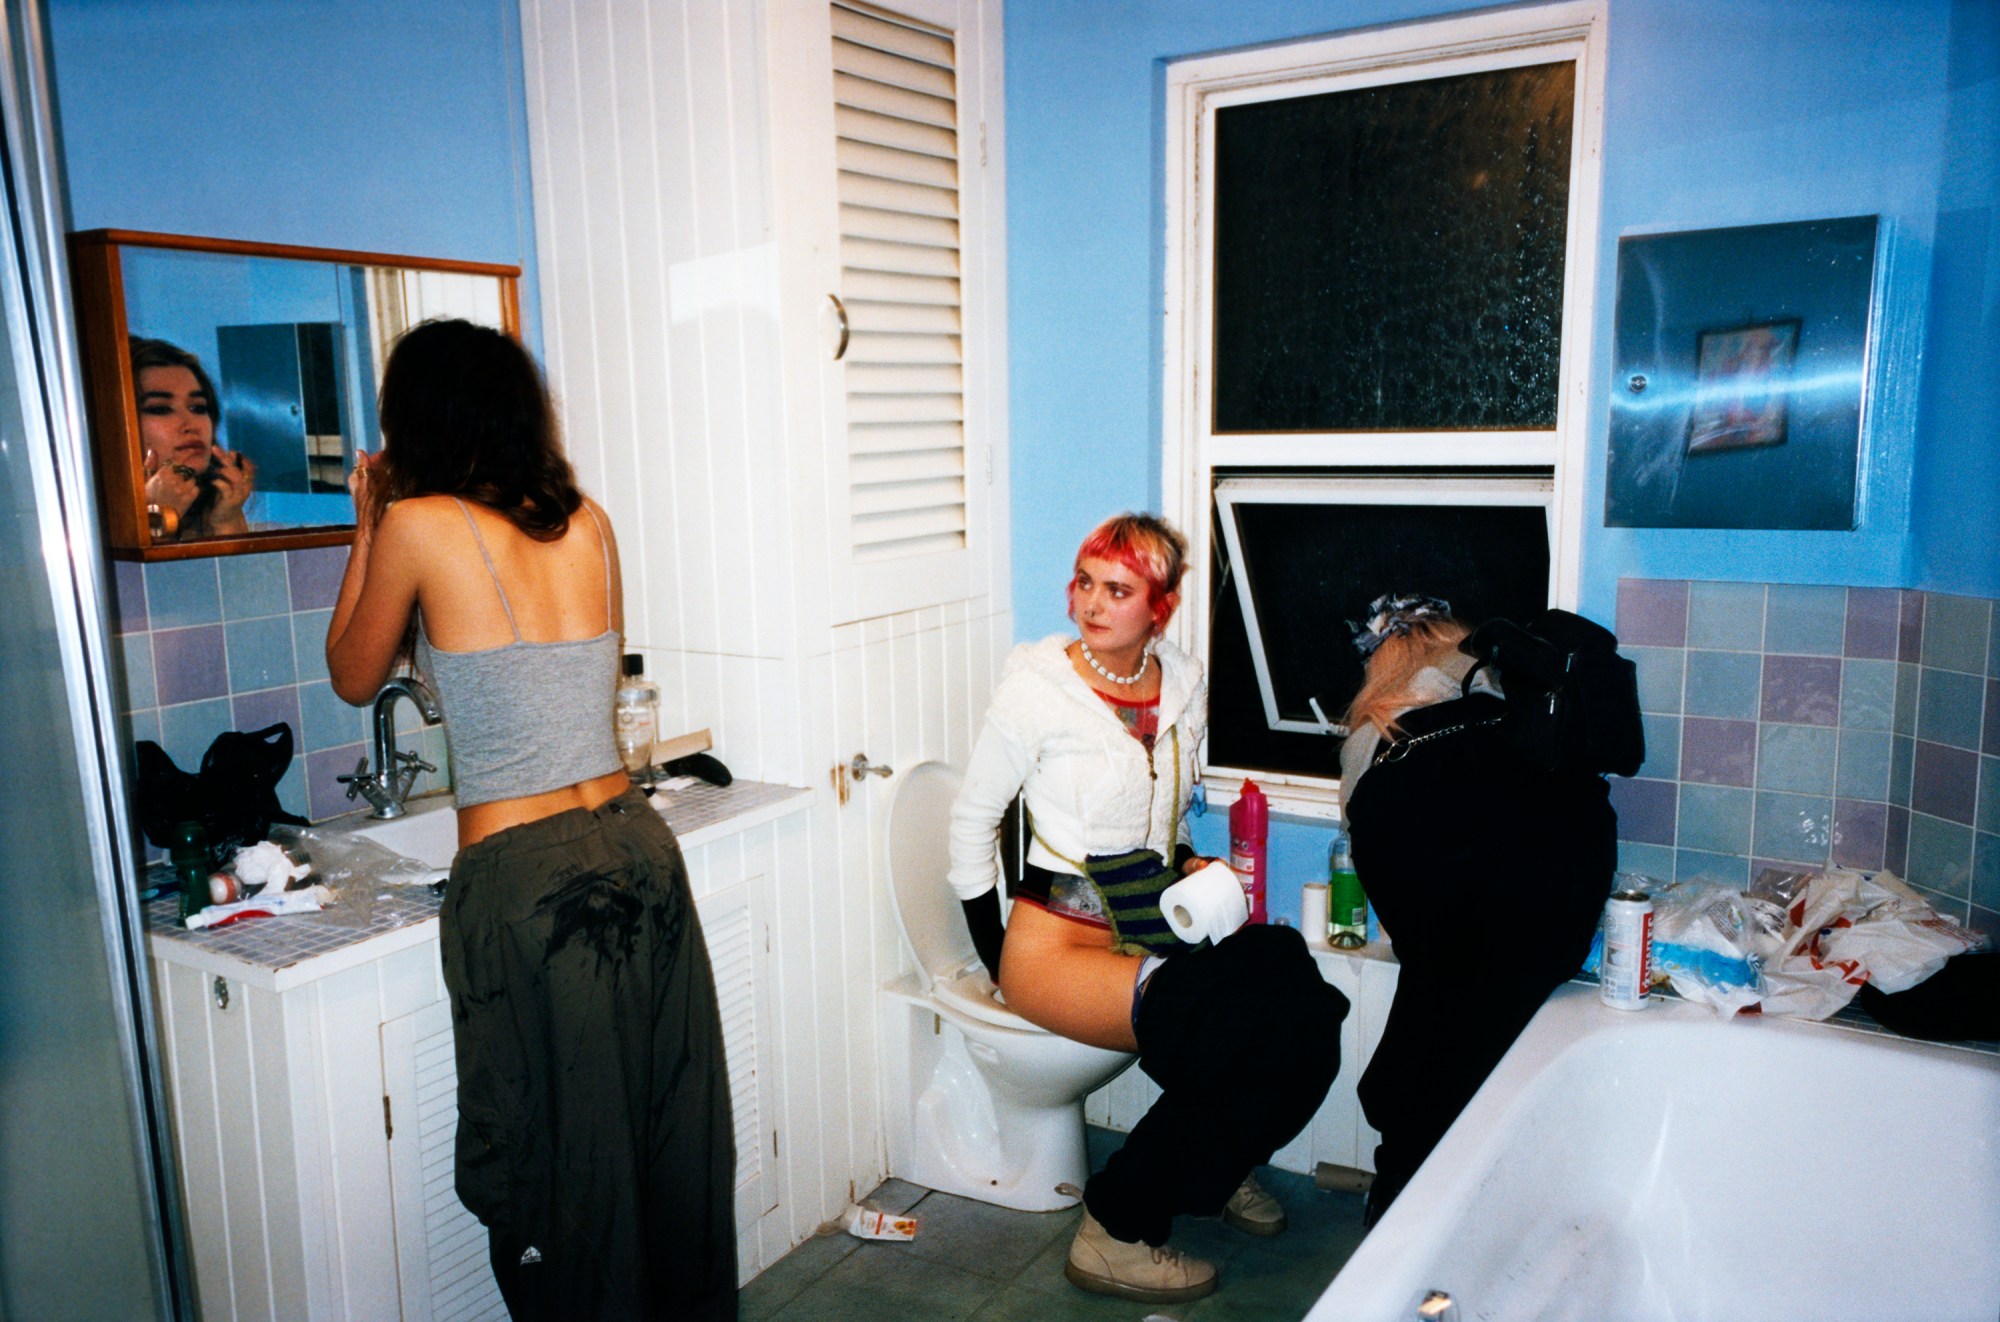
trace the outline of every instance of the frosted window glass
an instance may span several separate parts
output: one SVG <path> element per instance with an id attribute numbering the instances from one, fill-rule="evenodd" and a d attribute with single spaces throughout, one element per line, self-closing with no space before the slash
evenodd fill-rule
<path id="1" fill-rule="evenodd" d="M 1556 418 L 1575 65 L 1563 62 L 1226 107 L 1216 112 L 1214 430 L 1225 432 L 1551 429 Z"/>

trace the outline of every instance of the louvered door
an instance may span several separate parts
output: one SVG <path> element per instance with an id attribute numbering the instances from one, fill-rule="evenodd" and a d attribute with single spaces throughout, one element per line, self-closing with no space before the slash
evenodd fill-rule
<path id="1" fill-rule="evenodd" d="M 781 299 L 799 327 L 820 318 L 816 333 L 791 338 L 787 358 L 803 443 L 820 448 L 826 485 L 812 512 L 825 538 L 831 624 L 980 596 L 996 582 L 989 513 L 996 508 L 993 447 L 1004 424 L 997 172 L 989 168 L 997 102 L 997 11 L 975 0 L 910 0 L 889 8 L 846 0 L 774 6 L 775 154 L 781 193 Z"/>

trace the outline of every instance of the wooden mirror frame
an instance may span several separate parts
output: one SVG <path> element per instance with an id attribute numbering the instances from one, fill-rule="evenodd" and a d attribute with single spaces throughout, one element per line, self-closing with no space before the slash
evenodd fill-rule
<path id="1" fill-rule="evenodd" d="M 128 248 L 164 249 L 487 276 L 499 279 L 503 330 L 519 338 L 519 266 L 123 230 L 101 229 L 70 234 L 69 255 L 85 389 L 85 403 L 108 552 L 116 559 L 146 561 L 180 559 L 351 544 L 353 525 L 258 531 L 155 544 L 146 518 L 145 477 L 130 353 L 122 254 Z"/>

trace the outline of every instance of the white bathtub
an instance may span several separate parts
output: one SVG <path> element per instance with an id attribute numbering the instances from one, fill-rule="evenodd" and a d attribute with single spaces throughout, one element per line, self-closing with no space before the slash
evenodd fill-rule
<path id="1" fill-rule="evenodd" d="M 1935 1322 L 2000 1319 L 2000 1057 L 1822 1024 L 1718 1019 L 1711 1010 L 1671 1001 L 1632 1014 L 1601 1006 L 1594 987 L 1567 986 L 1550 999 L 1431 1157 L 1309 1313 L 1307 1322 L 1402 1322 L 1429 1288 L 1452 1294 L 1461 1320 L 1771 1322 L 1778 1319 Z"/>

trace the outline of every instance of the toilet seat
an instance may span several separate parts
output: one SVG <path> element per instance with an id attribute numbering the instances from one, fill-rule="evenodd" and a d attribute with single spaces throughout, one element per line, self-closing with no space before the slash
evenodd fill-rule
<path id="1" fill-rule="evenodd" d="M 935 980 L 929 990 L 931 998 L 980 1022 L 1020 1032 L 1047 1033 L 1045 1029 L 1028 1021 L 1005 1004 L 982 965 L 976 961 L 952 977 Z"/>

